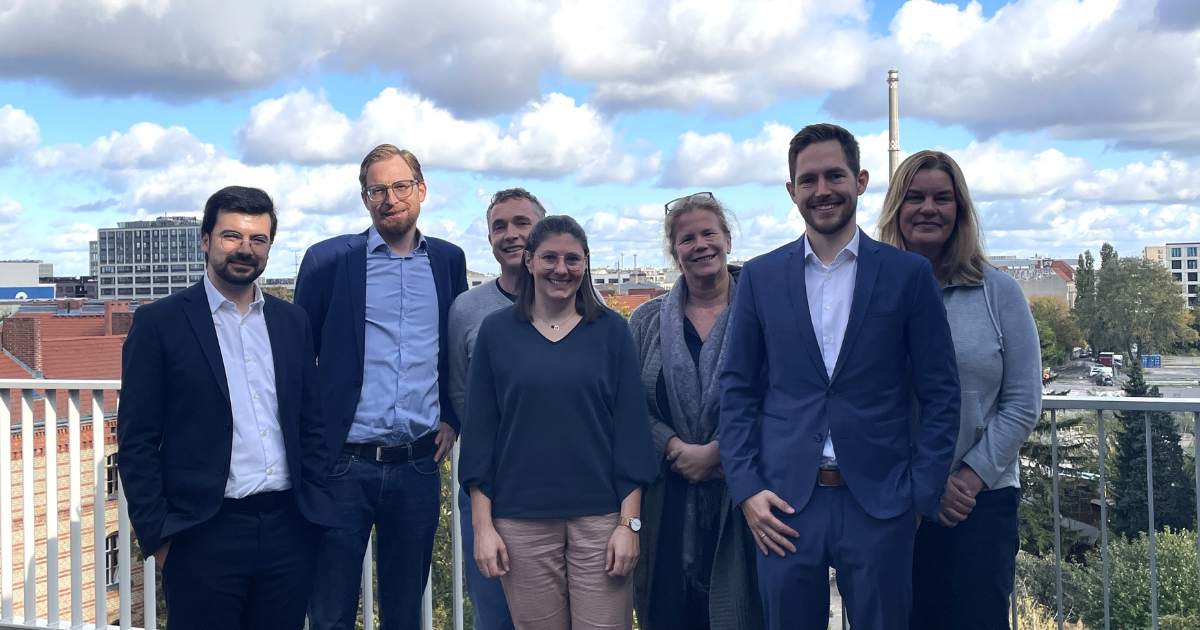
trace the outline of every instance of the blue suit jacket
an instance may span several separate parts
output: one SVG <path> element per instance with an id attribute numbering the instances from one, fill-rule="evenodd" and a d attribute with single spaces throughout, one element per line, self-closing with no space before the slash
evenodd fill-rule
<path id="1" fill-rule="evenodd" d="M 318 362 L 322 411 L 327 421 L 330 457 L 334 459 L 341 453 L 360 399 L 364 370 L 367 254 L 367 232 L 339 236 L 315 244 L 306 252 L 296 281 L 295 302 L 307 312 L 313 327 L 313 341 Z M 449 308 L 455 297 L 467 289 L 465 254 L 459 247 L 446 241 L 425 236 L 438 298 L 439 320 L 439 359 L 440 419 L 459 433 L 460 423 L 451 405 L 448 388 L 449 365 L 447 324 Z"/>
<path id="2" fill-rule="evenodd" d="M 211 518 L 222 505 L 232 450 L 232 411 L 221 351 L 203 283 L 197 283 L 186 290 L 137 308 L 122 351 L 122 389 L 118 413 L 119 474 L 128 500 L 130 518 L 144 555 L 148 557 L 172 536 Z M 292 485 L 300 512 L 308 521 L 327 526 L 336 526 L 336 509 L 326 487 L 329 460 L 317 395 L 316 373 L 308 319 L 300 308 L 266 294 L 264 311 L 274 363 L 278 413 Z"/>
<path id="3" fill-rule="evenodd" d="M 846 333 L 832 378 L 828 376 L 810 318 L 805 281 L 802 239 L 746 263 L 740 275 L 723 374 L 719 448 L 725 473 L 735 503 L 768 488 L 799 511 L 806 505 L 814 489 L 826 435 L 830 429 L 840 469 L 852 494 L 870 515 L 883 520 L 914 510 L 934 520 L 950 469 L 959 426 L 960 393 L 955 353 L 938 284 L 927 259 L 874 241 L 862 234 L 853 296 Z M 922 409 L 915 431 L 910 428 L 909 411 L 914 394 Z"/>

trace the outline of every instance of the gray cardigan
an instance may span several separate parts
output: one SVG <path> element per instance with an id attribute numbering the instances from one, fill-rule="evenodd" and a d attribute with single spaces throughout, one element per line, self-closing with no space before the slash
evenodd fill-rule
<path id="1" fill-rule="evenodd" d="M 709 590 L 710 627 L 714 630 L 756 630 L 765 627 L 757 585 L 755 546 L 741 510 L 730 501 L 722 513 Z M 659 314 L 665 296 L 659 296 L 639 306 L 630 317 L 630 328 L 640 355 L 642 380 L 650 418 L 652 435 L 664 475 L 670 468 L 664 459 L 666 445 L 676 432 L 662 421 L 657 403 L 656 386 L 662 363 L 660 344 Z M 641 620 L 645 620 L 649 602 L 653 596 L 652 587 L 658 539 L 661 532 L 662 510 L 665 494 L 665 476 L 661 477 L 644 492 L 642 511 L 643 530 L 640 539 L 641 554 L 634 572 L 635 605 Z M 646 625 L 647 621 L 640 621 L 643 630 L 655 630 Z M 741 270 L 735 267 L 730 270 L 735 276 Z"/>
<path id="2" fill-rule="evenodd" d="M 1041 411 L 1041 351 L 1035 323 L 1020 286 L 1014 278 L 990 266 L 984 266 L 984 281 L 979 284 L 948 284 L 942 292 L 955 347 L 962 393 L 961 423 L 952 472 L 966 463 L 979 475 L 989 489 L 1019 487 L 1018 452 L 1033 430 Z"/>

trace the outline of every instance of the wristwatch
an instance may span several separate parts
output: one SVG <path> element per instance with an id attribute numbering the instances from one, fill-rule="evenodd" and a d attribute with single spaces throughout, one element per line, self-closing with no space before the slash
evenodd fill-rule
<path id="1" fill-rule="evenodd" d="M 626 518 L 621 520 L 621 525 L 629 527 L 634 533 L 640 532 L 642 525 L 640 518 L 636 517 Z"/>

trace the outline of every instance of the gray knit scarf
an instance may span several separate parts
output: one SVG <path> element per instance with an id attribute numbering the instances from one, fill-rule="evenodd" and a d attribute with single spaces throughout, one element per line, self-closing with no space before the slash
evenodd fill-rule
<path id="1" fill-rule="evenodd" d="M 716 440 L 719 420 L 720 398 L 719 374 L 724 361 L 731 310 L 727 307 L 718 318 L 703 345 L 698 363 L 699 373 L 687 346 L 684 333 L 685 306 L 687 302 L 688 292 L 685 278 L 681 276 L 666 297 L 660 311 L 660 344 L 664 378 L 675 431 L 679 438 L 689 444 L 704 445 Z M 682 546 L 685 578 L 695 587 L 704 588 L 697 563 L 702 553 L 703 537 L 700 530 L 717 530 L 721 511 L 729 499 L 727 486 L 723 478 L 688 485 L 685 506 L 684 529 L 682 533 Z M 729 298 L 731 303 L 736 290 L 736 280 L 730 276 Z"/>

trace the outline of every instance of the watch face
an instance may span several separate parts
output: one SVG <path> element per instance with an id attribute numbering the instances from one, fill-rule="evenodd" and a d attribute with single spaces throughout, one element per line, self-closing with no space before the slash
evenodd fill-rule
<path id="1" fill-rule="evenodd" d="M 631 518 L 629 525 L 632 531 L 637 532 L 641 531 L 642 523 L 640 518 Z"/>

